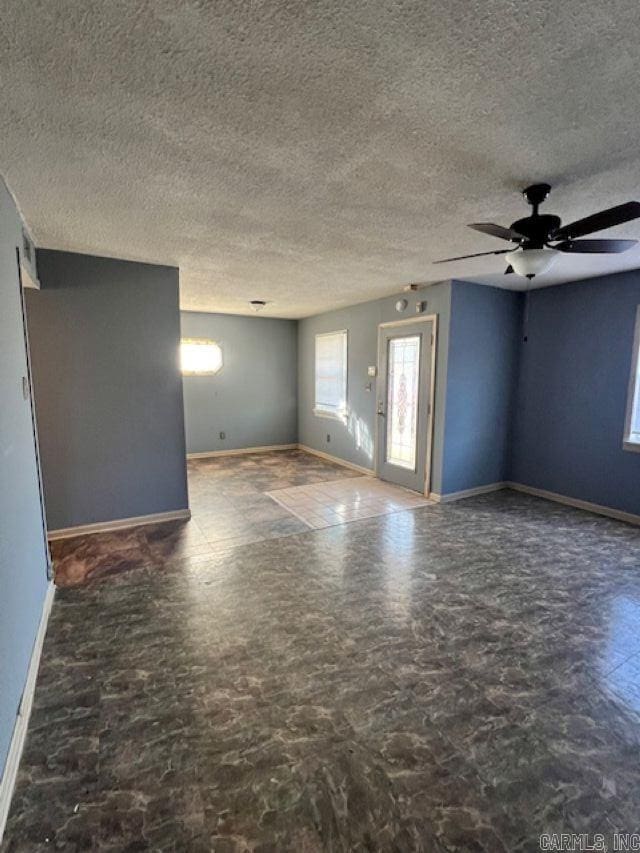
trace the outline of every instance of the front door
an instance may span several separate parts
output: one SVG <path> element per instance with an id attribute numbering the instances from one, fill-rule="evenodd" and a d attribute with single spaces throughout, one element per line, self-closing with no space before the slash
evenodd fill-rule
<path id="1" fill-rule="evenodd" d="M 434 320 L 430 318 L 425 320 L 381 325 L 379 337 L 379 375 L 377 408 L 378 418 L 377 471 L 380 478 L 422 493 L 428 488 L 427 462 L 430 448 L 431 381 L 433 350 Z"/>

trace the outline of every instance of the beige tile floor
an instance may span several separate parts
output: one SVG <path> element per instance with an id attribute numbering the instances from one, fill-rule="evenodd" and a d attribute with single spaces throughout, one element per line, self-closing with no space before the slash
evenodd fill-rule
<path id="1" fill-rule="evenodd" d="M 314 529 L 318 529 L 353 521 L 424 506 L 433 503 L 418 494 L 368 476 L 364 476 L 265 492 L 271 498 Z"/>

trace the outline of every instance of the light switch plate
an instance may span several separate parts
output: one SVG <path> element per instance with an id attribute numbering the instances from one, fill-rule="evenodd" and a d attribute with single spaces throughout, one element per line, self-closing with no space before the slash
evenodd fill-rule
<path id="1" fill-rule="evenodd" d="M 373 377 L 377 376 L 377 367 L 375 366 L 368 366 L 368 376 Z"/>

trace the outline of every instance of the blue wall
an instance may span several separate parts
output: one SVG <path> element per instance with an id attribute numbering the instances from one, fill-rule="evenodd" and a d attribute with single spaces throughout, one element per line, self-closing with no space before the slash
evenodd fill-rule
<path id="1" fill-rule="evenodd" d="M 183 380 L 187 452 L 192 453 L 228 449 L 297 443 L 297 322 L 291 320 L 190 312 L 181 312 L 182 337 L 211 338 L 221 345 L 223 353 L 223 368 L 216 376 L 185 376 Z M 222 430 L 227 437 L 223 440 L 218 436 Z"/>
<path id="2" fill-rule="evenodd" d="M 21 223 L 11 196 L 0 179 L 0 398 L 2 402 L 0 409 L 0 777 L 3 771 L 37 633 L 48 584 L 46 546 L 38 480 L 38 466 L 30 401 L 24 398 L 22 383 L 28 372 L 16 254 L 16 248 L 22 246 Z"/>
<path id="3" fill-rule="evenodd" d="M 514 409 L 519 351 L 522 295 L 516 292 L 464 282 L 453 281 L 452 293 L 445 414 L 442 495 L 508 480 L 511 426 Z"/>
<path id="4" fill-rule="evenodd" d="M 27 310 L 49 530 L 182 509 L 188 506 L 187 492 L 182 384 L 179 368 L 180 317 L 178 303 L 178 269 L 49 250 L 38 252 L 38 269 L 42 290 L 27 293 Z"/>
<path id="5" fill-rule="evenodd" d="M 640 515 L 640 454 L 622 450 L 622 442 L 636 309 L 640 301 L 640 273 L 632 272 L 531 291 L 529 295 L 458 281 L 428 288 L 419 295 L 429 301 L 428 312 L 439 314 L 439 334 L 432 490 L 443 495 L 509 480 Z M 372 468 L 376 393 L 366 391 L 366 366 L 377 362 L 377 324 L 397 318 L 392 297 L 305 319 L 299 323 L 299 442 L 368 468 Z M 316 333 L 344 328 L 349 329 L 349 419 L 346 425 L 313 415 L 313 342 Z"/>
<path id="6" fill-rule="evenodd" d="M 640 302 L 640 271 L 625 273 L 537 290 L 530 293 L 524 330 L 528 339 L 522 346 L 510 479 L 517 482 L 640 515 L 640 454 L 623 450 L 622 445 L 636 310 Z"/>
<path id="7" fill-rule="evenodd" d="M 443 282 L 431 286 L 415 294 L 401 294 L 310 317 L 299 322 L 298 339 L 298 404 L 298 427 L 299 441 L 305 445 L 369 469 L 375 468 L 374 447 L 376 420 L 376 380 L 367 376 L 367 367 L 378 363 L 378 325 L 383 322 L 410 318 L 415 315 L 415 304 L 418 300 L 427 302 L 426 314 L 438 314 L 434 432 L 431 490 L 439 492 L 441 484 L 444 426 L 444 405 L 446 384 L 451 298 L 451 282 Z M 342 329 L 348 329 L 348 418 L 346 423 L 313 414 L 315 381 L 314 376 L 315 334 Z M 409 304 L 404 313 L 398 314 L 394 308 L 399 296 L 407 297 Z M 371 383 L 372 391 L 366 390 Z"/>

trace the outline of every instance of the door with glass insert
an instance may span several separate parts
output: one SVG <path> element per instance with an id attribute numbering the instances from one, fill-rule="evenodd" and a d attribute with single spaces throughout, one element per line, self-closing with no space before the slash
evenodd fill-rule
<path id="1" fill-rule="evenodd" d="M 378 419 L 378 475 L 383 479 L 420 492 L 425 490 L 427 455 L 429 435 L 429 417 L 433 322 L 429 321 L 380 326 L 379 376 L 377 405 Z"/>

